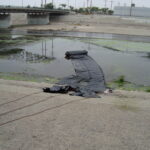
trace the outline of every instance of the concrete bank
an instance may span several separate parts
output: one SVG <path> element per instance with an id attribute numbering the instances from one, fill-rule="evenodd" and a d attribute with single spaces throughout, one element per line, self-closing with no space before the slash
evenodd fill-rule
<path id="1" fill-rule="evenodd" d="M 55 15 L 51 15 L 49 16 L 50 22 L 59 22 L 79 24 L 86 24 L 84 25 L 91 24 L 97 25 L 102 24 L 107 24 L 130 25 L 137 25 L 146 26 L 150 26 L 150 18 L 138 17 L 129 17 L 119 16 L 101 15 L 85 15 L 77 14 L 71 15 L 71 14 L 69 15 L 59 15 L 61 16 Z M 28 22 L 27 23 L 28 17 L 27 19 L 27 14 L 23 13 L 12 13 L 11 16 L 11 23 L 12 25 L 27 24 Z"/>
<path id="2" fill-rule="evenodd" d="M 118 34 L 137 35 L 139 35 L 150 36 L 150 18 L 137 18 L 127 17 L 113 16 L 93 15 L 63 15 L 65 16 L 55 17 L 51 16 L 50 19 L 50 24 L 48 25 L 41 25 L 43 26 L 38 25 L 34 26 L 29 26 L 19 27 L 16 29 L 22 29 L 39 30 L 43 30 L 70 31 L 89 32 L 109 33 Z"/>
<path id="3" fill-rule="evenodd" d="M 0 149 L 7 150 L 17 149 L 28 150 L 49 150 L 47 149 L 56 150 L 64 150 L 68 149 L 75 150 L 100 150 L 130 150 L 128 149 L 146 150 L 150 149 L 150 109 L 150 94 L 142 92 L 136 92 L 116 91 L 112 94 L 106 95 L 102 95 L 102 99 L 87 99 L 79 97 L 73 97 L 66 95 L 52 94 L 48 94 L 41 92 L 41 88 L 50 85 L 43 83 L 37 83 L 18 81 L 9 81 L 0 79 L 0 118 L 1 116 L 0 125 Z"/>

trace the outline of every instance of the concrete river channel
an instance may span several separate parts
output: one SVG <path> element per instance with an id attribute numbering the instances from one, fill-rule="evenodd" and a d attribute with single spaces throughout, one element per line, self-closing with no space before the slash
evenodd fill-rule
<path id="1" fill-rule="evenodd" d="M 7 31 L 0 31 L 0 43 L 0 72 L 5 73 L 25 73 L 29 75 L 47 76 L 51 77 L 60 78 L 70 75 L 74 74 L 73 66 L 70 61 L 64 59 L 64 55 L 66 51 L 81 50 L 87 50 L 90 56 L 94 58 L 98 64 L 102 67 L 107 81 L 111 81 L 116 79 L 120 76 L 123 75 L 127 81 L 140 85 L 150 86 L 150 37 L 135 36 L 119 35 L 92 33 L 69 32 L 65 32 L 39 31 L 18 31 L 14 30 L 12 31 L 5 30 Z M 2 42 L 5 41 L 5 43 Z"/>

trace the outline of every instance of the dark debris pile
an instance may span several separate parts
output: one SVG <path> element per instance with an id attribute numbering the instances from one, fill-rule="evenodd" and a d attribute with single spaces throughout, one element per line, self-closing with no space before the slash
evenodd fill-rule
<path id="1" fill-rule="evenodd" d="M 85 51 L 70 51 L 66 52 L 65 57 L 66 59 L 71 60 L 72 64 L 73 64 L 76 75 L 64 78 L 55 85 L 52 87 L 43 89 L 44 92 L 55 93 L 66 93 L 71 92 L 70 95 L 80 96 L 85 97 L 100 97 L 96 94 L 101 93 L 103 93 L 106 89 L 106 85 L 105 81 L 104 74 L 100 66 L 89 56 L 88 57 L 88 52 L 84 50 Z"/>

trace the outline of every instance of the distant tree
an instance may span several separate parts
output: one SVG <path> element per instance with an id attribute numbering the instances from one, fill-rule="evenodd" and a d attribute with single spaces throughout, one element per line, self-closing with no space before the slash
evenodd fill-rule
<path id="1" fill-rule="evenodd" d="M 82 7 L 78 9 L 73 10 L 76 11 L 74 12 L 85 14 L 93 14 L 91 13 L 104 14 L 111 15 L 115 12 L 114 11 L 109 9 L 110 8 L 101 8 L 101 9 L 98 7 L 90 7 L 82 8 Z"/>
<path id="2" fill-rule="evenodd" d="M 29 6 L 28 4 L 27 8 L 31 8 L 30 4 Z"/>
<path id="3" fill-rule="evenodd" d="M 108 14 L 111 15 L 113 15 L 114 11 L 112 10 L 108 10 Z"/>
<path id="4" fill-rule="evenodd" d="M 85 11 L 85 9 L 83 8 L 79 8 L 78 11 L 78 13 L 84 13 Z"/>
<path id="5" fill-rule="evenodd" d="M 75 10 L 74 9 L 74 7 L 73 6 L 69 6 L 71 11 Z"/>
<path id="6" fill-rule="evenodd" d="M 104 14 L 108 14 L 108 10 L 110 9 L 107 8 L 101 8 L 101 12 Z"/>
<path id="7" fill-rule="evenodd" d="M 45 5 L 44 8 L 49 9 L 54 9 L 54 5 L 51 3 L 49 3 Z"/>
<path id="8" fill-rule="evenodd" d="M 67 5 L 65 4 L 61 4 L 59 5 L 65 9 Z"/>
<path id="9" fill-rule="evenodd" d="M 62 7 L 58 7 L 58 10 L 62 10 Z"/>
<path id="10" fill-rule="evenodd" d="M 97 7 L 91 7 L 90 10 L 92 12 L 98 12 L 99 10 L 99 8 Z"/>

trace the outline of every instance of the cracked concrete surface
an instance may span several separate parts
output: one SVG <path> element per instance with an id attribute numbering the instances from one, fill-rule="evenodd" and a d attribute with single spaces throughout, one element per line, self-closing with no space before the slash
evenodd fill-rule
<path id="1" fill-rule="evenodd" d="M 35 83 L 19 81 L 9 81 L 0 79 L 0 149 L 3 150 L 127 150 L 131 149 L 142 150 L 149 150 L 150 148 L 150 94 L 142 92 L 135 92 L 121 91 L 117 90 L 113 93 L 108 95 L 102 95 L 102 98 L 89 99 L 85 98 L 66 95 L 54 94 L 49 94 L 41 92 L 42 87 L 49 86 L 49 84 L 41 83 Z"/>

